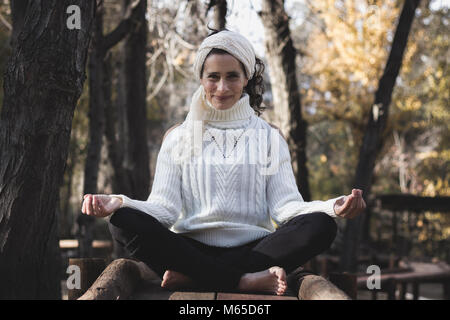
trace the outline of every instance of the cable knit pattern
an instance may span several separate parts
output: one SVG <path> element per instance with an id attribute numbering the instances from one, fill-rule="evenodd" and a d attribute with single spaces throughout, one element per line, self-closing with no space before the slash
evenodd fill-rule
<path id="1" fill-rule="evenodd" d="M 223 113 L 219 110 L 214 115 L 215 121 L 208 121 L 203 139 L 201 156 L 197 157 L 193 156 L 181 162 L 174 161 L 172 151 L 186 133 L 186 122 L 172 130 L 163 141 L 157 160 L 155 175 L 151 193 L 146 201 L 134 200 L 124 195 L 111 195 L 123 199 L 122 207 L 132 207 L 153 216 L 165 226 L 175 232 L 184 234 L 206 244 L 221 247 L 231 247 L 241 245 L 263 237 L 276 229 L 273 222 L 280 225 L 298 215 L 316 212 L 324 212 L 331 216 L 336 217 L 333 207 L 336 200 L 343 196 L 324 201 L 305 202 L 298 190 L 292 168 L 290 154 L 287 143 L 278 131 L 274 129 L 265 121 L 249 111 L 248 99 L 243 98 L 230 109 Z M 233 151 L 234 137 L 238 137 L 245 130 Z M 208 132 L 214 135 L 221 149 L 215 144 Z M 231 154 L 229 158 L 223 159 L 222 149 L 227 156 Z"/>

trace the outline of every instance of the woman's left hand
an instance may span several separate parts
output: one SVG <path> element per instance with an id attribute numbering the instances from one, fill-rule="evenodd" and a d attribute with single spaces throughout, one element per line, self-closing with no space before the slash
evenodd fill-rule
<path id="1" fill-rule="evenodd" d="M 337 216 L 344 218 L 352 219 L 358 216 L 362 212 L 363 212 L 366 207 L 366 203 L 362 197 L 362 190 L 358 189 L 352 189 L 352 194 L 344 197 L 336 201 L 334 205 L 334 210 Z"/>

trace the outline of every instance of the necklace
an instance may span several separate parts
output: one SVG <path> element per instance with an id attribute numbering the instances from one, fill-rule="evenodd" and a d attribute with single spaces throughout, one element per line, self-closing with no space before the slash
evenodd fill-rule
<path id="1" fill-rule="evenodd" d="M 227 157 L 220 146 L 216 140 L 215 136 L 205 127 L 206 131 L 208 131 L 208 132 L 217 146 L 221 152 L 223 156 L 224 159 L 229 157 L 231 156 L 233 152 L 236 147 L 239 140 L 242 136 L 246 130 L 245 128 L 236 140 L 236 138 L 234 135 L 234 142 L 233 147 L 229 155 Z"/>

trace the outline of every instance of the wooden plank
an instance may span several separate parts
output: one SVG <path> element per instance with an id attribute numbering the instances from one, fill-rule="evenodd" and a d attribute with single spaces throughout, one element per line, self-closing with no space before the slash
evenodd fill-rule
<path id="1" fill-rule="evenodd" d="M 380 283 L 383 284 L 394 280 L 399 283 L 406 282 L 411 282 L 415 281 L 420 282 L 443 282 L 447 280 L 445 279 L 450 279 L 450 272 L 446 271 L 441 272 L 410 272 L 398 274 L 389 274 L 380 276 Z M 369 276 L 364 276 L 362 277 L 358 277 L 357 284 L 358 288 L 366 288 L 366 282 Z"/>
<path id="2" fill-rule="evenodd" d="M 216 292 L 182 292 L 178 291 L 170 295 L 169 300 L 215 300 L 216 296 Z"/>
<path id="3" fill-rule="evenodd" d="M 232 293 L 225 293 L 219 292 L 218 291 L 216 300 L 299 300 L 295 297 L 291 296 L 282 296 L 270 295 L 254 294 Z"/>
<path id="4" fill-rule="evenodd" d="M 419 298 L 419 282 L 413 282 L 413 300 L 418 300 Z"/>
<path id="5" fill-rule="evenodd" d="M 406 300 L 406 298 L 407 288 L 408 284 L 404 282 L 400 284 L 399 299 L 402 300 Z"/>
<path id="6" fill-rule="evenodd" d="M 59 240 L 59 245 L 60 249 L 74 249 L 78 248 L 78 240 L 76 239 L 63 239 Z M 108 249 L 112 248 L 112 242 L 108 240 L 93 240 L 92 245 L 93 249 Z"/>
<path id="7" fill-rule="evenodd" d="M 214 300 L 216 295 L 214 292 L 205 292 L 183 291 L 174 291 L 166 289 L 161 287 L 161 280 L 154 280 L 147 283 L 140 287 L 134 292 L 130 298 L 130 300 Z"/>
<path id="8" fill-rule="evenodd" d="M 153 280 L 136 289 L 134 293 L 129 297 L 129 300 L 169 300 L 170 297 L 174 292 L 161 287 L 161 280 Z"/>
<path id="9" fill-rule="evenodd" d="M 450 272 L 448 271 L 445 271 L 441 272 L 419 272 L 413 273 L 407 274 L 409 273 L 394 275 L 393 277 L 395 280 L 399 282 L 406 281 L 408 282 L 413 280 L 417 281 L 428 282 L 432 282 L 434 281 L 439 282 L 442 280 L 446 279 L 450 279 Z"/>
<path id="10" fill-rule="evenodd" d="M 381 208 L 396 211 L 401 211 L 406 210 L 410 212 L 418 212 L 429 211 L 446 213 L 450 212 L 450 197 L 446 196 L 436 197 L 424 197 L 407 194 L 387 194 L 383 195 L 380 195 L 376 197 L 381 203 Z"/>
<path id="11" fill-rule="evenodd" d="M 444 298 L 446 300 L 450 300 L 450 279 L 447 279 L 447 280 L 443 282 L 443 286 Z"/>

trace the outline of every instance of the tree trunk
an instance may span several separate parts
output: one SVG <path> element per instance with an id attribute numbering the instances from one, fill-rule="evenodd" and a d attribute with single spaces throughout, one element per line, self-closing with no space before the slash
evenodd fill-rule
<path id="1" fill-rule="evenodd" d="M 214 20 L 215 28 L 218 30 L 223 30 L 226 26 L 227 3 L 227 1 L 225 0 L 218 0 L 214 8 Z"/>
<path id="2" fill-rule="evenodd" d="M 210 10 L 213 9 L 213 21 L 214 23 L 213 28 L 217 30 L 223 30 L 226 26 L 227 3 L 227 1 L 225 0 L 210 0 L 207 4 L 205 12 L 206 12 L 206 16 L 207 16 Z"/>
<path id="3" fill-rule="evenodd" d="M 102 140 L 105 123 L 104 111 L 105 107 L 103 91 L 103 60 L 105 55 L 105 51 L 102 45 L 103 35 L 103 4 L 98 6 L 93 28 L 92 43 L 89 58 L 89 112 L 88 116 L 89 120 L 89 139 L 87 149 L 87 154 L 85 166 L 83 194 L 96 194 L 102 144 Z M 77 236 L 79 247 L 78 257 L 92 257 L 92 246 L 95 218 L 81 213 L 79 213 L 77 220 L 78 225 Z"/>
<path id="4" fill-rule="evenodd" d="M 2 152 L 0 163 L 0 299 L 56 299 L 60 297 L 60 266 L 55 258 L 59 254 L 56 233 L 56 208 L 59 190 L 63 177 L 67 156 L 74 110 L 83 88 L 85 77 L 85 68 L 91 28 L 95 10 L 95 1 L 85 0 L 34 0 L 29 2 L 24 17 L 24 23 L 18 35 L 5 74 L 4 89 L 4 102 L 0 122 L 0 148 Z M 78 5 L 83 13 L 82 18 L 81 30 L 66 28 L 66 8 L 74 4 Z"/>
<path id="5" fill-rule="evenodd" d="M 72 192 L 72 185 L 76 160 L 76 153 L 75 148 L 78 148 L 73 141 L 69 145 L 68 157 L 69 157 L 66 165 L 65 174 L 67 177 L 67 181 L 63 183 L 65 183 L 66 187 L 66 191 L 65 196 L 60 205 L 61 211 L 59 227 L 59 236 L 66 238 L 70 236 L 70 231 L 72 224 L 72 213 L 70 204 L 70 200 Z"/>
<path id="6" fill-rule="evenodd" d="M 125 42 L 125 62 L 124 67 L 125 75 L 126 105 L 128 129 L 129 134 L 127 143 L 128 147 L 128 156 L 124 165 L 130 177 L 130 183 L 131 191 L 128 195 L 134 199 L 145 200 L 149 197 L 150 171 L 149 155 L 147 135 L 146 94 L 147 81 L 146 72 L 146 63 L 147 23 L 145 17 L 147 6 L 147 1 L 141 1 L 136 8 L 137 12 L 135 20 L 136 24 L 131 30 Z M 131 0 L 124 0 L 127 5 Z"/>
<path id="7" fill-rule="evenodd" d="M 367 123 L 362 145 L 360 150 L 359 159 L 353 186 L 362 190 L 364 200 L 368 203 L 372 184 L 373 172 L 375 164 L 376 158 L 383 146 L 384 141 L 381 139 L 388 119 L 389 109 L 395 82 L 400 70 L 405 49 L 416 9 L 419 4 L 420 0 L 405 0 L 393 41 L 391 49 L 383 75 L 379 82 L 378 89 L 375 95 L 375 101 Z M 344 236 L 344 241 L 340 264 L 341 271 L 356 272 L 358 251 L 364 219 L 369 219 L 367 215 L 363 214 L 353 220 L 347 220 Z"/>
<path id="8" fill-rule="evenodd" d="M 23 26 L 25 18 L 25 15 L 29 1 L 30 0 L 13 0 L 15 1 L 11 1 L 11 9 L 12 27 L 11 40 L 10 42 L 12 47 L 14 46 L 17 41 L 18 36 Z"/>
<path id="9" fill-rule="evenodd" d="M 279 126 L 283 133 L 287 138 L 291 153 L 294 172 L 296 176 L 297 184 L 305 201 L 310 201 L 311 197 L 308 180 L 308 172 L 306 164 L 306 141 L 307 123 L 303 120 L 301 106 L 301 98 L 296 76 L 296 50 L 293 45 L 289 27 L 289 19 L 284 9 L 284 0 L 278 0 L 272 1 L 268 0 L 262 1 L 262 12 L 259 13 L 261 17 L 265 31 L 265 42 L 267 58 L 269 65 L 270 77 L 272 89 L 273 102 L 276 114 L 280 116 L 278 119 L 274 119 L 275 124 Z"/>
<path id="10" fill-rule="evenodd" d="M 113 193 L 122 193 L 129 194 L 131 190 L 130 183 L 130 178 L 123 166 L 124 152 L 126 145 L 116 138 L 116 135 L 120 137 L 125 137 L 123 130 L 119 130 L 119 134 L 115 128 L 126 123 L 125 118 L 118 116 L 118 111 L 124 111 L 123 104 L 120 103 L 121 98 L 117 97 L 115 102 L 112 101 L 113 71 L 113 58 L 111 53 L 104 62 L 104 77 L 103 88 L 105 95 L 105 115 L 106 125 L 105 129 L 106 145 L 113 172 L 112 185 Z M 113 241 L 113 259 L 128 257 L 128 254 L 124 248 L 115 241 Z M 120 77 L 116 77 L 119 84 L 117 96 L 120 96 L 120 92 L 124 90 L 120 85 Z M 116 68 L 120 70 L 121 65 L 117 63 Z"/>

